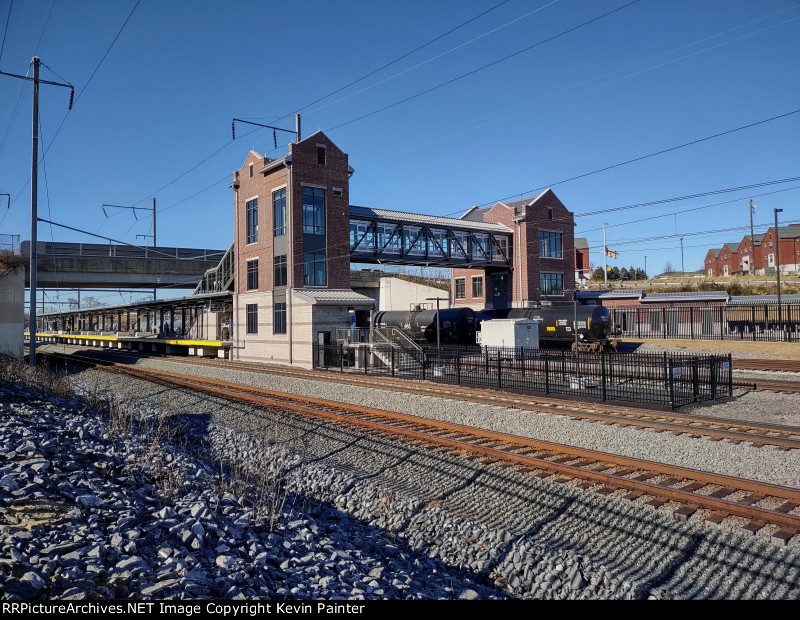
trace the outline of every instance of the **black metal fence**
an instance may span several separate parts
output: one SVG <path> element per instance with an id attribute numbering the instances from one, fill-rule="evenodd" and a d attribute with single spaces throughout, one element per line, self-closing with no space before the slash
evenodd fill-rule
<path id="1" fill-rule="evenodd" d="M 647 339 L 712 339 L 793 342 L 800 342 L 800 304 L 720 305 L 683 304 L 670 307 L 651 308 L 636 306 L 610 308 L 614 325 L 621 331 L 622 337 L 633 337 Z"/>
<path id="2" fill-rule="evenodd" d="M 578 399 L 646 404 L 674 408 L 687 404 L 718 400 L 733 395 L 731 355 L 695 356 L 676 354 L 579 353 L 516 348 L 467 348 L 443 347 L 439 352 L 435 349 L 411 350 L 386 344 L 365 344 L 351 345 L 336 344 L 332 345 L 314 345 L 314 367 L 387 376 L 513 391 L 572 396 Z"/>

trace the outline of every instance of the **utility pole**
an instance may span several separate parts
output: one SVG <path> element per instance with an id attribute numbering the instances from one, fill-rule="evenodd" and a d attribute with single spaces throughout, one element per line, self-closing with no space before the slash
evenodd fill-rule
<path id="1" fill-rule="evenodd" d="M 782 322 L 781 297 L 780 265 L 780 238 L 778 224 L 778 213 L 783 211 L 783 209 L 775 208 L 774 211 L 775 239 L 775 255 L 776 273 L 777 293 L 778 315 L 778 324 L 779 330 Z"/>
<path id="2" fill-rule="evenodd" d="M 751 241 L 751 248 L 749 260 L 749 275 L 752 275 L 754 271 L 755 253 L 754 235 L 753 220 L 753 214 L 755 207 L 753 203 L 752 199 L 750 199 L 750 205 L 749 209 L 750 219 Z"/>
<path id="3" fill-rule="evenodd" d="M 154 196 L 152 199 L 152 208 L 153 216 L 152 214 L 153 222 L 153 246 L 154 250 L 157 246 L 156 233 L 156 199 Z M 153 299 L 155 302 L 157 298 L 156 289 L 155 287 L 153 290 Z"/>
<path id="4" fill-rule="evenodd" d="M 683 244 L 684 238 L 680 238 L 681 248 L 681 265 L 682 277 L 685 277 L 684 258 L 684 246 Z"/>
<path id="5" fill-rule="evenodd" d="M 647 257 L 645 254 L 644 259 L 644 272 L 645 279 L 648 279 L 647 272 Z"/>
<path id="6" fill-rule="evenodd" d="M 603 223 L 603 241 L 604 253 L 603 251 L 604 259 L 604 283 L 607 288 L 608 285 L 608 277 L 607 258 L 608 250 L 606 242 L 606 223 Z"/>
<path id="7" fill-rule="evenodd" d="M 37 318 L 36 314 L 37 280 L 38 200 L 38 153 L 39 131 L 38 127 L 39 119 L 39 84 L 46 84 L 71 88 L 71 95 L 68 109 L 71 110 L 74 102 L 74 88 L 71 84 L 54 82 L 40 79 L 40 69 L 41 61 L 38 56 L 34 56 L 31 61 L 33 65 L 33 77 L 0 71 L 0 75 L 6 76 L 33 82 L 32 152 L 31 189 L 31 234 L 30 263 L 29 334 L 30 332 L 29 359 L 30 366 L 36 366 L 36 329 Z"/>
<path id="8" fill-rule="evenodd" d="M 30 335 L 29 350 L 29 362 L 32 367 L 36 367 L 36 342 L 37 320 L 36 304 L 37 286 L 38 195 L 38 152 L 39 132 L 38 128 L 39 112 L 39 86 L 40 58 L 35 56 L 32 60 L 33 64 L 33 97 L 32 142 L 31 198 L 31 233 L 30 256 L 30 291 L 29 314 L 29 331 Z"/>

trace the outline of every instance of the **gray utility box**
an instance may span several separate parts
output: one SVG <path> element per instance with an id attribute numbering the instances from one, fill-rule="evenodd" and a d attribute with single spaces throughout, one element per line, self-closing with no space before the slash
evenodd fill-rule
<path id="1" fill-rule="evenodd" d="M 498 347 L 534 349 L 539 349 L 539 321 L 528 319 L 495 319 L 482 322 L 477 341 L 482 347 Z"/>

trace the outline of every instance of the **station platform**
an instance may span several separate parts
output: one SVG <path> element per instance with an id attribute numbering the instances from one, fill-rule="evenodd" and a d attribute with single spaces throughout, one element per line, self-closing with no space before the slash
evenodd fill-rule
<path id="1" fill-rule="evenodd" d="M 217 340 L 200 340 L 165 338 L 137 333 L 132 336 L 121 333 L 102 332 L 98 333 L 36 333 L 37 343 L 46 343 L 65 344 L 136 351 L 148 353 L 162 353 L 170 355 L 181 355 L 224 358 L 229 359 L 233 342 Z M 25 333 L 25 341 L 29 343 L 29 334 Z"/>

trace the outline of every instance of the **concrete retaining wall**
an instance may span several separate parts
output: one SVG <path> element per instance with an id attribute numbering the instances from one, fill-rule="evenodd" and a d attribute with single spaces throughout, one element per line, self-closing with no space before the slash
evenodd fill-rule
<path id="1" fill-rule="evenodd" d="M 24 300 L 24 271 L 21 267 L 12 272 L 0 276 L 0 353 L 8 354 L 18 357 L 23 356 Z"/>

